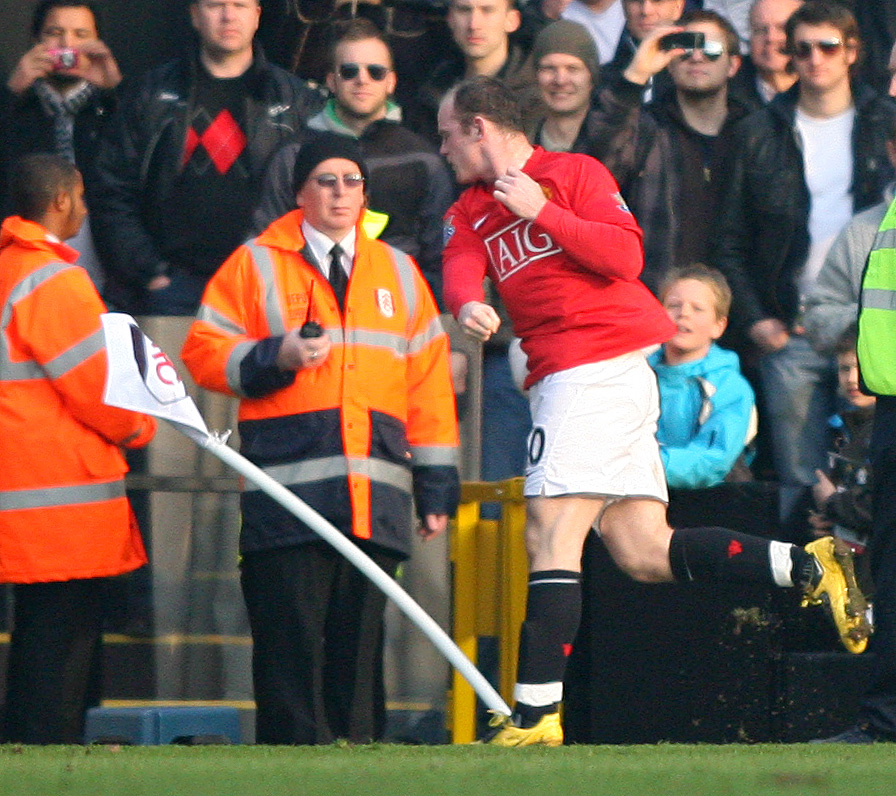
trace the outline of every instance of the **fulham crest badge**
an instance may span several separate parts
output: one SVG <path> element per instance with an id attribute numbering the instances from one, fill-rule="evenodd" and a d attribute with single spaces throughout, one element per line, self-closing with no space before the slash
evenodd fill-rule
<path id="1" fill-rule="evenodd" d="M 382 288 L 376 289 L 376 297 L 377 305 L 382 315 L 387 318 L 391 318 L 394 316 L 395 312 L 394 302 L 392 294 L 389 290 Z"/>

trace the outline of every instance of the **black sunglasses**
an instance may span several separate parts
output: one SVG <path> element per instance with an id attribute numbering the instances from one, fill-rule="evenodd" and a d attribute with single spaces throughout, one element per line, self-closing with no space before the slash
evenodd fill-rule
<path id="1" fill-rule="evenodd" d="M 703 46 L 699 48 L 689 50 L 680 57 L 686 59 L 692 58 L 695 53 L 699 51 L 709 61 L 713 62 L 719 59 L 725 52 L 725 47 L 721 42 L 708 40 L 704 42 Z"/>
<path id="2" fill-rule="evenodd" d="M 329 173 L 325 173 L 316 176 L 314 179 L 318 186 L 324 188 L 335 189 L 340 178 L 335 174 Z M 342 175 L 342 183 L 345 188 L 354 188 L 363 186 L 365 179 L 363 175 L 359 173 L 351 173 Z"/>
<path id="3" fill-rule="evenodd" d="M 826 56 L 832 56 L 838 52 L 843 48 L 844 44 L 842 40 L 838 38 L 815 40 L 816 41 L 804 40 L 795 42 L 791 50 L 786 53 L 792 55 L 798 59 L 803 60 L 810 58 L 814 49 L 817 48 L 820 52 Z"/>
<path id="4" fill-rule="evenodd" d="M 362 67 L 366 70 L 369 77 L 373 80 L 377 82 L 383 81 L 387 76 L 391 70 L 388 66 L 377 64 L 344 63 L 339 65 L 337 69 L 339 76 L 344 80 L 352 80 L 358 77 Z"/>

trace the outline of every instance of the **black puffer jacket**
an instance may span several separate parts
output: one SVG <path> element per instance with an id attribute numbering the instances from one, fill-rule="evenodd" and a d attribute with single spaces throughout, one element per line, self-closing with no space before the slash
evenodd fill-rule
<path id="1" fill-rule="evenodd" d="M 199 64 L 197 52 L 150 71 L 135 85 L 123 92 L 118 112 L 105 135 L 96 164 L 97 180 L 90 195 L 91 223 L 97 249 L 108 275 L 106 298 L 118 307 L 129 308 L 151 279 L 166 269 L 160 249 L 159 231 L 181 166 Z M 323 96 L 286 71 L 268 62 L 258 47 L 247 77 L 249 88 L 245 118 L 251 178 L 259 188 L 271 153 L 295 136 L 307 119 L 323 105 Z M 251 218 L 220 220 L 224 224 L 250 229 Z"/>
<path id="2" fill-rule="evenodd" d="M 795 120 L 798 85 L 774 98 L 766 107 L 752 114 L 737 126 L 724 197 L 718 238 L 712 259 L 730 281 L 734 298 L 730 317 L 737 345 L 745 344 L 748 327 L 765 318 L 776 318 L 791 326 L 799 314 L 798 279 L 809 251 L 809 223 L 810 199 Z M 852 189 L 854 213 L 883 200 L 885 186 L 893 177 L 893 170 L 886 156 L 885 142 L 893 135 L 894 103 L 863 85 L 853 86 L 856 117 L 852 138 L 854 164 Z"/>

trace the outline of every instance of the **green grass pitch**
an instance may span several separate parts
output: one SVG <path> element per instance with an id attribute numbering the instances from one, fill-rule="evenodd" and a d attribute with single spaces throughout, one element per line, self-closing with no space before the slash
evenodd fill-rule
<path id="1" fill-rule="evenodd" d="M 280 796 L 591 796 L 766 795 L 823 796 L 891 796 L 896 790 L 896 746 L 887 744 L 859 747 L 840 745 L 669 745 L 649 746 L 574 746 L 555 749 L 533 748 L 513 749 L 467 746 L 410 746 L 386 745 L 303 748 L 239 746 L 43 747 L 0 746 L 0 796 Z"/>

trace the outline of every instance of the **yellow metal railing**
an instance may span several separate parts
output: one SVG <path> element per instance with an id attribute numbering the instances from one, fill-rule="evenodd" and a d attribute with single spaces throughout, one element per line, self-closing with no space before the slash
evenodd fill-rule
<path id="1" fill-rule="evenodd" d="M 520 626 L 525 617 L 528 573 L 528 565 L 524 542 L 525 510 L 522 477 L 500 482 L 469 482 L 462 485 L 461 500 L 452 534 L 454 621 L 454 640 L 475 664 L 478 658 L 478 638 L 484 636 L 497 636 L 499 645 L 499 692 L 510 705 L 515 680 Z M 476 695 L 466 680 L 455 671 L 448 706 L 448 719 L 453 743 L 468 743 L 474 741 L 476 728 Z M 502 510 L 500 520 L 480 519 L 480 506 L 486 502 L 500 502 Z"/>

